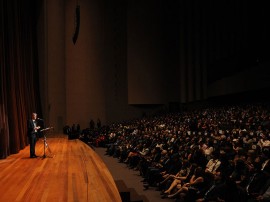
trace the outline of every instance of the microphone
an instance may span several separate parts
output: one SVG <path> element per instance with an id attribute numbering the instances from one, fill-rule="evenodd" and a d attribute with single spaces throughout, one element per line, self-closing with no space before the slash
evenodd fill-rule
<path id="1" fill-rule="evenodd" d="M 39 118 L 36 119 L 39 120 L 43 121 L 43 119 Z"/>

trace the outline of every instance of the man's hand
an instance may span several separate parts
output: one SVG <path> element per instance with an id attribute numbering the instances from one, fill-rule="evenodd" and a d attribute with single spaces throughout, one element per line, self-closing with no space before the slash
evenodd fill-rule
<path id="1" fill-rule="evenodd" d="M 261 195 L 260 195 L 256 197 L 256 200 L 260 201 L 263 200 L 263 196 Z"/>

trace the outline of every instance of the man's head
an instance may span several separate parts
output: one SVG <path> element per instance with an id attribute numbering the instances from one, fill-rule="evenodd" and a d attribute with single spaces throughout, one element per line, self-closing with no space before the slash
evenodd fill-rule
<path id="1" fill-rule="evenodd" d="M 32 118 L 33 120 L 37 119 L 37 113 L 32 113 Z"/>

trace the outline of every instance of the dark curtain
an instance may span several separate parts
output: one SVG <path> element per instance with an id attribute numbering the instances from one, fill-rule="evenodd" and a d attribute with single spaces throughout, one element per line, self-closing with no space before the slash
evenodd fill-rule
<path id="1" fill-rule="evenodd" d="M 27 121 L 30 117 L 32 112 L 41 113 L 41 107 L 39 93 L 37 56 L 36 25 L 37 18 L 35 0 L 0 0 L 0 158 L 5 158 L 11 154 L 17 153 L 27 145 L 28 145 L 27 130 Z"/>

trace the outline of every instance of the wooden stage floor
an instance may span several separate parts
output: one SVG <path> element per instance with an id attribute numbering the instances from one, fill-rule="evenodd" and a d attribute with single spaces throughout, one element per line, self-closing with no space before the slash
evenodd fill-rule
<path id="1" fill-rule="evenodd" d="M 45 201 L 54 202 L 59 201 L 64 202 L 68 201 L 77 202 L 121 202 L 121 198 L 114 181 L 109 171 L 104 163 L 94 150 L 80 140 L 68 140 L 67 135 L 59 135 L 56 137 L 47 138 L 47 143 L 49 147 L 45 149 L 46 158 L 44 158 L 44 143 L 43 138 L 39 139 L 36 146 L 36 154 L 41 157 L 35 158 L 29 158 L 29 145 L 17 154 L 14 154 L 5 159 L 0 159 L 0 201 L 34 201 L 32 202 Z"/>

